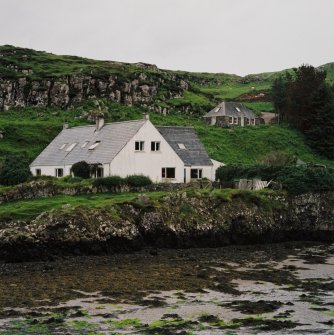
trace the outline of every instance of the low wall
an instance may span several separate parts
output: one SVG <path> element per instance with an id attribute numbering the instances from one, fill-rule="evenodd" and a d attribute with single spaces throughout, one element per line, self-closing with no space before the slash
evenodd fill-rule
<path id="1" fill-rule="evenodd" d="M 66 195 L 83 195 L 101 193 L 106 193 L 110 192 L 115 193 L 132 192 L 136 193 L 136 192 L 173 191 L 177 191 L 189 188 L 200 188 L 216 186 L 219 184 L 206 181 L 190 183 L 186 184 L 182 183 L 169 183 L 153 184 L 142 187 L 136 187 L 125 185 L 114 187 L 95 187 L 92 185 L 82 185 L 78 184 L 74 185 L 69 183 L 68 185 L 60 185 L 51 180 L 37 180 L 22 184 L 13 187 L 0 189 L 0 204 L 2 203 L 20 200 L 39 198 L 45 198 L 63 194 Z"/>

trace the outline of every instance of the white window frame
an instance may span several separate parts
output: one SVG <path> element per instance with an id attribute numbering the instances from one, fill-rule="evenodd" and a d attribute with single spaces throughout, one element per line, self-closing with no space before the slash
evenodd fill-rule
<path id="1" fill-rule="evenodd" d="M 135 141 L 135 152 L 143 152 L 145 148 L 145 141 Z"/>
<path id="2" fill-rule="evenodd" d="M 161 145 L 160 141 L 151 141 L 151 151 L 154 152 L 159 152 L 160 150 Z"/>
<path id="3" fill-rule="evenodd" d="M 234 117 L 234 124 L 236 124 L 237 126 L 238 122 L 238 117 Z"/>
<path id="4" fill-rule="evenodd" d="M 176 168 L 174 167 L 163 167 L 161 171 L 162 171 L 162 175 L 161 173 L 162 179 L 172 180 L 170 179 L 175 179 L 176 177 Z M 174 177 L 167 177 L 167 169 L 174 169 Z"/>
<path id="5" fill-rule="evenodd" d="M 182 150 L 186 150 L 186 145 L 185 147 L 184 143 L 178 143 L 178 148 Z"/>
<path id="6" fill-rule="evenodd" d="M 85 141 L 81 146 L 81 148 L 84 148 L 88 145 L 89 141 Z"/>
<path id="7" fill-rule="evenodd" d="M 233 124 L 234 122 L 234 118 L 233 117 L 229 117 L 229 124 Z"/>
<path id="8" fill-rule="evenodd" d="M 55 176 L 59 178 L 63 177 L 64 175 L 64 169 L 62 168 L 56 168 L 55 171 Z M 58 172 L 62 171 L 61 172 L 61 173 Z"/>
<path id="9" fill-rule="evenodd" d="M 88 150 L 93 150 L 102 142 L 100 141 L 96 141 L 95 143 L 88 148 Z"/>
<path id="10" fill-rule="evenodd" d="M 201 168 L 192 168 L 190 171 L 190 175 L 191 179 L 195 180 L 196 178 L 196 180 L 204 178 L 203 177 L 203 169 Z M 191 177 L 192 171 L 197 171 L 197 177 Z"/>
<path id="11" fill-rule="evenodd" d="M 252 119 L 252 125 L 256 125 L 256 119 L 254 119 L 256 118 Z"/>
<path id="12" fill-rule="evenodd" d="M 72 143 L 68 148 L 67 147 L 65 151 L 68 152 L 72 151 L 77 144 L 78 143 Z"/>

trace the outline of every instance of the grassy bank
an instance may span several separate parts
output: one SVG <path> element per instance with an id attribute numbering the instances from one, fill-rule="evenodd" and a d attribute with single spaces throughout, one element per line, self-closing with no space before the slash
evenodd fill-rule
<path id="1" fill-rule="evenodd" d="M 212 158 L 228 164 L 253 164 L 264 156 L 274 151 L 283 151 L 294 155 L 306 162 L 324 163 L 333 167 L 333 162 L 324 159 L 314 153 L 304 142 L 303 135 L 297 131 L 286 126 L 261 126 L 240 128 L 223 129 L 206 125 L 197 117 L 180 114 L 172 114 L 164 116 L 160 114 L 151 113 L 151 121 L 157 125 L 194 126 L 207 151 Z M 26 108 L 0 112 L 0 129 L 5 130 L 5 138 L 0 141 L 0 157 L 16 153 L 25 155 L 31 162 L 62 129 L 62 124 L 66 120 L 73 126 L 88 124 L 87 114 L 93 107 L 90 102 L 84 105 L 70 110 L 63 110 L 52 108 Z M 109 110 L 109 116 L 106 122 L 121 121 L 133 119 L 141 119 L 145 110 L 137 107 L 127 107 L 116 103 L 108 102 Z"/>

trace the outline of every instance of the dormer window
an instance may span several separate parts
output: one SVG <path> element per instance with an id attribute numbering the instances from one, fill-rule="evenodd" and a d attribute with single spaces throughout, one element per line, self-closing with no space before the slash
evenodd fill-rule
<path id="1" fill-rule="evenodd" d="M 182 143 L 178 143 L 178 148 L 182 150 L 185 150 L 186 148 L 184 144 Z"/>
<path id="2" fill-rule="evenodd" d="M 95 143 L 88 148 L 88 150 L 93 150 L 99 145 L 101 141 L 96 141 Z"/>
<path id="3" fill-rule="evenodd" d="M 78 143 L 72 143 L 66 150 L 66 152 L 68 152 L 72 151 L 77 144 Z"/>

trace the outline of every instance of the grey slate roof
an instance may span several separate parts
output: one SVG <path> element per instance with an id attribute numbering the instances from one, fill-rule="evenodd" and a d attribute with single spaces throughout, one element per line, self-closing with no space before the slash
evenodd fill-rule
<path id="1" fill-rule="evenodd" d="M 205 117 L 203 118 L 217 116 L 222 116 L 227 115 L 225 116 L 241 117 L 245 117 L 251 119 L 257 118 L 257 117 L 252 111 L 242 104 L 241 103 L 233 102 L 227 102 L 223 101 L 217 106 L 209 112 L 203 116 Z"/>
<path id="2" fill-rule="evenodd" d="M 118 153 L 138 131 L 144 124 L 146 120 L 137 120 L 135 121 L 117 122 L 105 125 L 100 131 L 96 132 L 96 126 L 83 126 L 64 129 L 58 135 L 47 147 L 33 162 L 30 166 L 39 166 L 70 165 L 83 160 L 89 163 L 110 163 Z M 97 141 L 102 141 L 93 151 L 87 149 Z M 69 152 L 65 151 L 72 143 L 77 143 L 73 150 Z M 82 149 L 81 145 L 88 140 L 88 144 Z M 67 144 L 64 149 L 60 149 L 63 144 Z"/>
<path id="3" fill-rule="evenodd" d="M 213 164 L 208 155 L 206 151 L 200 141 L 194 129 L 190 127 L 176 127 L 168 126 L 166 127 L 156 127 L 161 134 L 178 155 L 184 163 L 185 165 L 192 166 L 212 166 Z M 178 144 L 184 144 L 186 149 L 180 149 Z"/>

